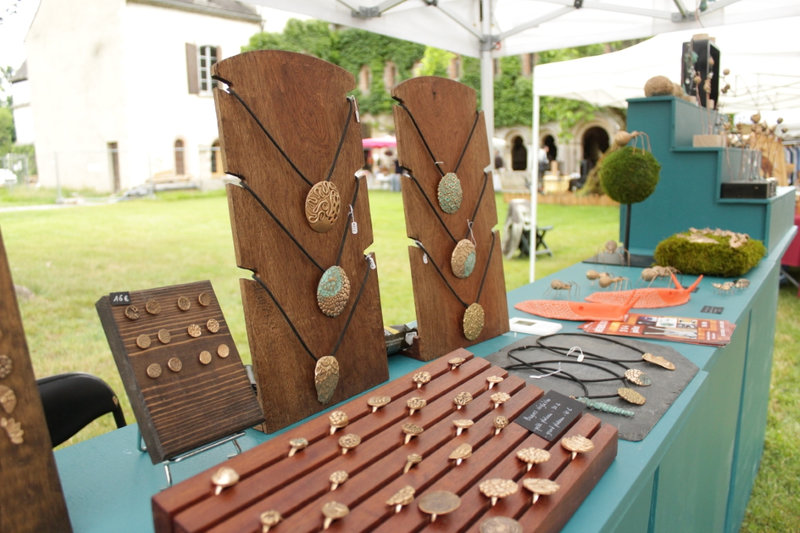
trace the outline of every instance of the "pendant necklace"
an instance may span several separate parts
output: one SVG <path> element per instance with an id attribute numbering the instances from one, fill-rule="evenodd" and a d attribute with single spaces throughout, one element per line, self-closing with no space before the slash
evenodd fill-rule
<path id="1" fill-rule="evenodd" d="M 543 377 L 549 377 L 571 381 L 579 385 L 583 391 L 583 395 L 574 398 L 593 409 L 625 416 L 632 416 L 633 412 L 625 410 L 618 411 L 617 407 L 596 400 L 607 398 L 619 398 L 631 404 L 642 405 L 646 402 L 646 398 L 639 392 L 628 387 L 626 382 L 627 376 L 621 376 L 612 370 L 604 366 L 580 359 L 574 360 L 559 360 L 525 361 L 516 356 L 514 352 L 520 351 L 524 348 L 530 349 L 532 347 L 520 347 L 507 352 L 507 356 L 518 363 L 509 365 L 504 369 L 515 371 L 524 370 L 537 372 Z M 584 367 L 591 367 L 611 375 L 609 378 L 580 378 L 561 369 L 562 363 L 580 365 Z M 598 394 L 590 395 L 586 384 L 595 383 L 613 382 L 620 381 L 624 387 L 618 388 L 616 394 Z M 559 367 L 555 368 L 544 365 L 557 363 Z"/>
<path id="2" fill-rule="evenodd" d="M 641 354 L 641 357 L 637 359 L 612 359 L 608 357 L 586 351 L 582 352 L 587 356 L 595 359 L 621 363 L 632 363 L 632 364 L 645 362 L 669 370 L 676 370 L 675 364 L 660 355 L 654 355 L 648 352 L 644 352 L 640 349 L 634 346 L 610 337 L 599 336 L 582 333 L 572 333 L 566 332 L 540 336 L 536 340 L 536 346 L 553 350 L 557 349 L 562 351 L 563 347 L 556 347 L 551 345 L 543 344 L 542 340 L 573 336 L 575 337 L 590 338 L 599 342 L 613 344 Z"/>
<path id="3" fill-rule="evenodd" d="M 317 287 L 317 304 L 319 308 L 326 316 L 337 317 L 343 311 L 349 300 L 351 284 L 345 271 L 340 265 L 348 232 L 357 233 L 357 224 L 355 220 L 353 208 L 357 198 L 360 186 L 360 178 L 356 176 L 356 185 L 348 213 L 351 223 L 344 227 L 335 264 L 327 269 L 323 268 L 268 207 L 253 189 L 249 187 L 245 179 L 240 179 L 240 184 L 258 203 L 315 267 L 321 271 L 322 275 Z"/>
<path id="4" fill-rule="evenodd" d="M 457 212 L 461 205 L 463 197 L 463 193 L 460 180 L 457 175 L 458 170 L 465 154 L 469 146 L 477 125 L 480 114 L 476 111 L 474 120 L 468 136 L 464 144 L 460 155 L 456 164 L 450 172 L 445 173 L 440 167 L 445 163 L 438 160 L 434 154 L 413 115 L 401 100 L 397 100 L 400 107 L 406 112 L 415 128 L 423 144 L 430 156 L 435 166 L 441 177 L 437 190 L 438 203 L 442 211 L 449 214 Z"/>
<path id="5" fill-rule="evenodd" d="M 364 255 L 365 260 L 368 264 L 356 297 L 342 329 L 329 355 L 316 357 L 302 337 L 290 318 L 266 284 L 257 274 L 253 273 L 252 277 L 264 290 L 273 302 L 306 352 L 315 362 L 314 379 L 318 402 L 324 404 L 329 402 L 333 396 L 339 381 L 340 373 L 339 363 L 335 356 L 343 341 L 367 282 L 370 271 L 376 268 L 372 255 Z"/>
<path id="6" fill-rule="evenodd" d="M 478 338 L 485 324 L 485 315 L 483 307 L 479 303 L 482 292 L 491 262 L 494 248 L 496 234 L 493 230 L 490 251 L 477 293 L 473 304 L 469 304 L 460 297 L 431 256 L 420 241 L 415 240 L 415 244 L 423 251 L 423 262 L 428 264 L 428 257 L 431 257 L 430 262 L 434 267 L 439 276 L 456 299 L 464 306 L 465 310 L 462 320 L 462 329 L 465 339 L 472 341 Z"/>
<path id="7" fill-rule="evenodd" d="M 331 180 L 339 158 L 351 121 L 352 116 L 355 108 L 356 121 L 359 122 L 358 113 L 354 96 L 347 97 L 348 104 L 348 111 L 342 132 L 332 162 L 325 179 L 314 183 L 301 171 L 270 133 L 246 102 L 235 92 L 230 84 L 225 84 L 223 90 L 234 97 L 244 108 L 284 159 L 304 182 L 310 186 L 305 202 L 305 216 L 311 228 L 315 231 L 322 233 L 329 231 L 333 226 L 340 214 L 341 200 L 338 188 Z"/>
<path id="8" fill-rule="evenodd" d="M 439 222 L 455 245 L 451 257 L 451 269 L 454 275 L 460 279 L 464 279 L 470 276 L 474 269 L 476 261 L 476 249 L 472 232 L 472 227 L 479 208 L 482 203 L 488 180 L 488 175 L 484 170 L 483 175 L 484 177 L 483 186 L 471 217 L 467 221 L 467 231 L 464 239 L 458 240 L 449 229 L 415 176 L 411 173 L 409 169 L 403 168 L 404 175 L 413 181 Z"/>

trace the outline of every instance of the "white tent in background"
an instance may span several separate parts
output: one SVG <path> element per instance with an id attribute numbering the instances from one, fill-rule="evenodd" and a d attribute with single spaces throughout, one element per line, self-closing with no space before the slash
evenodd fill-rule
<path id="1" fill-rule="evenodd" d="M 482 106 L 486 117 L 488 139 L 493 139 L 493 60 L 498 57 L 612 41 L 646 37 L 662 33 L 685 30 L 695 33 L 705 27 L 778 19 L 800 15 L 800 3 L 796 0 L 291 0 L 246 0 L 251 3 L 292 12 L 346 26 L 358 28 L 451 51 L 456 53 L 480 58 Z M 537 162 L 534 156 L 532 174 L 532 191 L 536 190 Z M 534 280 L 535 254 L 531 254 L 530 278 Z M 538 107 L 534 106 L 534 132 L 538 131 Z M 532 205 L 532 220 L 536 220 L 536 201 Z"/>

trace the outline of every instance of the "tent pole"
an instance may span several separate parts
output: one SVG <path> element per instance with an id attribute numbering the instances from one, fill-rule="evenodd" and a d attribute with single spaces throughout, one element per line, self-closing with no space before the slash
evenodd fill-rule
<path id="1" fill-rule="evenodd" d="M 493 84 L 494 68 L 492 54 L 491 24 L 492 14 L 492 4 L 494 0 L 481 0 L 482 8 L 481 32 L 482 36 L 480 59 L 481 85 L 481 105 L 484 115 L 490 161 L 494 161 L 493 139 L 494 135 L 494 93 Z M 493 190 L 499 190 L 500 186 L 499 176 L 493 171 Z"/>
<path id="2" fill-rule="evenodd" d="M 539 162 L 540 97 L 535 91 L 535 82 L 533 81 L 535 68 L 531 68 L 533 85 L 534 83 L 533 98 L 533 110 L 531 147 L 530 152 L 533 154 L 530 156 L 531 164 L 531 187 L 530 191 L 531 205 L 531 235 L 529 241 L 530 254 L 529 281 L 531 282 L 535 281 L 536 245 L 536 237 L 537 215 Z"/>

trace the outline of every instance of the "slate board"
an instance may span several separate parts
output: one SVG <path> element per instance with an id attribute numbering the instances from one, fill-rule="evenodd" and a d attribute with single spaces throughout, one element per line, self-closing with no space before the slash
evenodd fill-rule
<path id="1" fill-rule="evenodd" d="M 617 426 L 620 438 L 629 441 L 639 441 L 645 438 L 649 432 L 698 371 L 698 367 L 671 347 L 625 338 L 622 343 L 636 349 L 630 349 L 608 341 L 608 337 L 568 332 L 555 334 L 546 340 L 547 344 L 568 349 L 577 345 L 587 352 L 596 353 L 618 359 L 636 359 L 644 350 L 664 357 L 676 365 L 676 370 L 672 371 L 644 362 L 638 363 L 623 363 L 629 367 L 645 371 L 654 383 L 650 386 L 642 387 L 619 381 L 587 384 L 590 395 L 615 394 L 619 387 L 629 387 L 644 395 L 648 400 L 641 406 L 633 405 L 619 398 L 603 398 L 599 400 L 635 412 L 633 418 L 591 410 L 592 414 L 606 422 Z M 567 396 L 579 396 L 583 394 L 581 387 L 573 381 L 551 377 L 535 378 L 536 372 L 525 370 L 509 370 L 510 374 L 520 377 L 528 383 L 544 389 L 556 391 Z M 518 347 L 535 344 L 537 336 L 528 336 L 490 355 L 486 358 L 503 369 L 517 362 L 507 356 L 508 351 Z M 612 374 L 586 365 L 564 364 L 562 370 L 582 379 L 607 378 Z M 522 352 L 515 352 L 516 356 L 524 361 L 541 361 L 568 358 L 540 350 L 530 350 Z M 624 368 L 611 363 L 592 360 L 592 364 L 599 364 L 620 375 L 624 372 Z M 549 364 L 545 366 L 556 368 L 557 364 Z M 575 361 L 575 357 L 570 355 L 570 360 Z"/>

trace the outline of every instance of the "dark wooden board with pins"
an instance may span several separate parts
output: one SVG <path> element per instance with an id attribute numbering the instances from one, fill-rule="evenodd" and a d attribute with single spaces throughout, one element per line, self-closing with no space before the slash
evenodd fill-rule
<path id="1" fill-rule="evenodd" d="M 353 175 L 364 164 L 357 104 L 346 96 L 356 83 L 352 75 L 339 67 L 306 55 L 273 50 L 243 53 L 215 64 L 214 73 L 221 83 L 214 91 L 225 171 L 242 179 L 239 184 L 227 188 L 237 265 L 254 273 L 251 279 L 240 280 L 246 326 L 260 401 L 265 414 L 264 431 L 272 432 L 389 379 L 374 256 L 363 255 L 373 240 L 366 181 Z"/>
<path id="2" fill-rule="evenodd" d="M 399 163 L 408 170 L 401 181 L 407 233 L 418 244 L 408 247 L 419 337 L 408 354 L 422 360 L 429 360 L 459 347 L 466 347 L 506 332 L 509 328 L 500 239 L 491 229 L 498 223 L 491 174 L 483 172 L 490 162 L 484 115 L 476 110 L 476 94 L 474 90 L 455 81 L 436 77 L 421 77 L 405 81 L 394 88 L 392 94 L 399 104 L 394 109 Z"/>
<path id="3" fill-rule="evenodd" d="M 71 527 L 52 450 L 51 441 L 29 354 L 3 241 L 0 235 L 0 531 L 20 533 L 48 531 L 57 532 L 70 532 Z"/>
<path id="4" fill-rule="evenodd" d="M 210 282 L 201 281 L 191 283 L 131 292 L 116 292 L 102 297 L 95 304 L 149 455 L 154 464 L 174 457 L 257 424 L 263 420 L 263 415 Z"/>
<path id="5" fill-rule="evenodd" d="M 544 392 L 460 348 L 412 372 L 166 490 L 153 496 L 153 513 L 156 532 L 233 531 L 256 533 L 274 525 L 270 531 L 317 532 L 327 524 L 331 531 L 418 531 L 431 521 L 429 498 L 437 505 L 453 501 L 452 512 L 438 514 L 434 527 L 444 531 L 472 531 L 491 518 L 514 517 L 526 532 L 555 532 L 562 528 L 617 455 L 617 430 L 589 414 L 582 413 L 565 431 L 563 439 L 583 436 L 590 441 L 591 451 L 573 453 L 558 440 L 549 442 L 512 421 L 542 397 Z M 501 484 L 517 487 L 497 495 L 482 487 L 485 481 L 496 478 L 506 480 Z M 559 485 L 558 489 L 536 487 L 537 494 L 524 487 L 534 479 L 546 479 Z M 467 429 L 458 429 L 453 420 L 466 420 Z M 412 404 L 413 398 L 425 399 L 424 405 Z M 492 496 L 499 498 L 492 506 Z"/>

